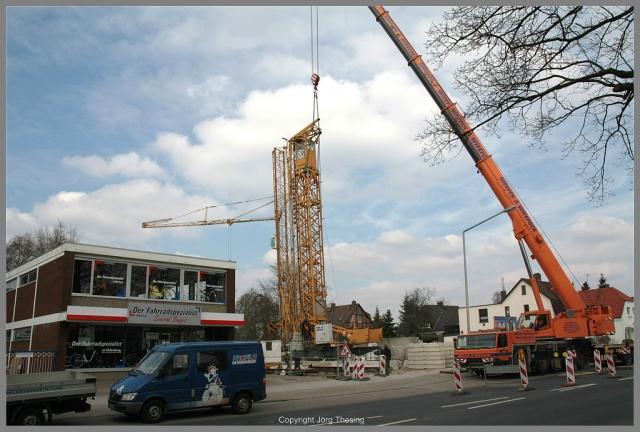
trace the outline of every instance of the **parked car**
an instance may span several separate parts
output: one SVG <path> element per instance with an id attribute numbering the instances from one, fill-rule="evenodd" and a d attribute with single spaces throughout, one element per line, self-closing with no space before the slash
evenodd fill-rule
<path id="1" fill-rule="evenodd" d="M 153 423 L 161 422 L 167 413 L 178 411 L 218 406 L 230 405 L 234 413 L 243 414 L 249 412 L 254 401 L 264 400 L 266 396 L 266 385 L 263 350 L 259 342 L 218 341 L 164 344 L 155 346 L 134 368 L 111 387 L 108 403 L 110 409 L 132 416 L 139 416 L 144 422 Z"/>

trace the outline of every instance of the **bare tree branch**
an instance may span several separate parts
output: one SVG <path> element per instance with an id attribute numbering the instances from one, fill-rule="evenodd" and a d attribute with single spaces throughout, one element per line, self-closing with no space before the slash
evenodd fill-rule
<path id="1" fill-rule="evenodd" d="M 583 164 L 577 173 L 583 177 L 588 196 L 597 205 L 603 204 L 610 193 L 609 188 L 613 181 L 608 174 L 612 162 L 632 175 L 634 158 L 633 145 L 634 52 L 633 39 L 634 8 L 630 6 L 613 7 L 569 6 L 512 7 L 464 6 L 451 9 L 444 13 L 442 23 L 432 25 L 427 32 L 426 48 L 429 61 L 440 67 L 445 59 L 453 55 L 463 56 L 466 60 L 454 73 L 455 86 L 471 100 L 466 112 L 467 117 L 485 132 L 496 135 L 505 123 L 529 139 L 530 145 L 545 148 L 545 140 L 556 128 L 576 126 L 561 146 L 564 157 L 573 152 L 583 154 Z M 441 118 L 428 119 L 424 130 L 415 137 L 423 144 L 422 157 L 433 164 L 443 162 L 461 148 L 455 135 Z M 611 157 L 612 153 L 618 155 L 617 163 Z"/>

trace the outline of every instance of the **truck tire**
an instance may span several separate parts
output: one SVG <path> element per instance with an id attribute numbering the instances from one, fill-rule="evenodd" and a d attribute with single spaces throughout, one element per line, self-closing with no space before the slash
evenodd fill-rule
<path id="1" fill-rule="evenodd" d="M 142 408 L 140 413 L 140 417 L 144 422 L 149 423 L 157 423 L 161 422 L 164 418 L 166 413 L 166 408 L 164 403 L 159 399 L 151 399 L 144 404 Z"/>
<path id="2" fill-rule="evenodd" d="M 28 407 L 21 410 L 16 417 L 15 422 L 16 425 L 24 426 L 43 425 L 45 424 L 45 417 L 42 408 Z"/>
<path id="3" fill-rule="evenodd" d="M 536 371 L 538 374 L 543 375 L 548 373 L 550 368 L 550 362 L 551 364 L 549 357 L 545 356 L 544 357 L 540 357 L 535 359 Z"/>
<path id="4" fill-rule="evenodd" d="M 252 405 L 252 398 L 250 394 L 246 392 L 242 392 L 237 394 L 233 401 L 232 408 L 233 413 L 238 414 L 244 414 L 248 413 L 251 409 Z"/>

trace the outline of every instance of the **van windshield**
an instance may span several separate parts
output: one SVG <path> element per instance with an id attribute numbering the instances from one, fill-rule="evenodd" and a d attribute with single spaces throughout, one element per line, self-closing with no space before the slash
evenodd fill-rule
<path id="1" fill-rule="evenodd" d="M 492 348 L 496 346 L 496 333 L 489 333 L 491 334 L 473 335 L 459 336 L 457 340 L 457 349 L 467 349 L 488 348 Z"/>
<path id="2" fill-rule="evenodd" d="M 134 369 L 135 372 L 140 372 L 144 374 L 152 374 L 156 373 L 161 366 L 166 362 L 167 358 L 171 356 L 171 353 L 159 351 L 152 351 L 146 355 Z"/>

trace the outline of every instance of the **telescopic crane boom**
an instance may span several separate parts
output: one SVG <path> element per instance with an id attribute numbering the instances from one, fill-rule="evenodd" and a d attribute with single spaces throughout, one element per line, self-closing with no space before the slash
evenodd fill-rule
<path id="1" fill-rule="evenodd" d="M 514 235 L 519 242 L 523 251 L 522 240 L 526 244 L 531 252 L 531 257 L 537 261 L 567 310 L 565 316 L 571 319 L 572 325 L 564 325 L 561 333 L 573 336 L 609 333 L 613 324 L 607 307 L 591 307 L 587 308 L 575 289 L 514 190 L 465 118 L 458 106 L 449 97 L 434 75 L 417 53 L 383 6 L 369 6 L 372 13 L 405 58 L 410 66 L 440 109 L 442 113 L 474 161 L 478 170 L 482 174 L 504 209 L 513 208 L 508 214 L 512 222 Z M 525 253 L 524 256 L 539 312 L 544 309 L 536 279 L 532 274 Z"/>

